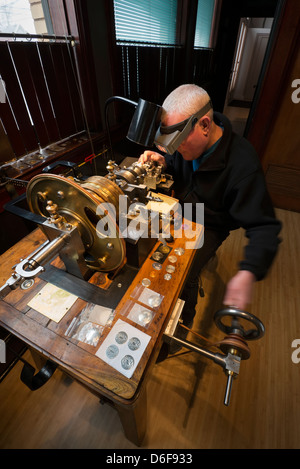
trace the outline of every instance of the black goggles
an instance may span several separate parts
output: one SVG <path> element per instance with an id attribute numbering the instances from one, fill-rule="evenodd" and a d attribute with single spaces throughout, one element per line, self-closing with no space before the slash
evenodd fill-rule
<path id="1" fill-rule="evenodd" d="M 187 119 L 174 125 L 170 126 L 164 126 L 160 125 L 156 133 L 154 141 L 155 145 L 161 150 L 169 154 L 173 154 L 177 150 L 180 145 L 187 137 L 194 127 L 198 120 L 202 117 L 212 108 L 212 103 L 210 99 L 207 104 L 197 112 L 191 116 Z"/>

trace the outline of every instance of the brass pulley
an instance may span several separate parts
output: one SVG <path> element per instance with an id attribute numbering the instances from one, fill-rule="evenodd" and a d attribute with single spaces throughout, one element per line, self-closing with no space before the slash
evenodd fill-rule
<path id="1" fill-rule="evenodd" d="M 119 196 L 124 194 L 120 188 L 112 181 L 100 176 L 93 176 L 81 183 L 76 182 L 72 179 L 52 174 L 41 174 L 34 177 L 27 186 L 27 199 L 30 210 L 35 213 L 49 218 L 49 206 L 55 205 L 57 216 L 61 217 L 66 223 L 77 227 L 86 251 L 85 256 L 87 266 L 94 270 L 108 272 L 116 269 L 123 263 L 125 256 L 125 243 L 119 231 L 117 221 L 119 202 Z"/>

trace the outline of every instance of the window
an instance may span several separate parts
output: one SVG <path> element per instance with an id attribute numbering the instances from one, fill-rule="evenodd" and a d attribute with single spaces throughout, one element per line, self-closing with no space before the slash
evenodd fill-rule
<path id="1" fill-rule="evenodd" d="M 52 32 L 51 25 L 49 30 L 49 25 L 46 20 L 48 5 L 44 0 L 0 0 L 0 32 L 3 33 L 15 34 L 17 39 L 17 34 L 44 34 Z M 43 12 L 45 8 L 47 12 Z"/>
<path id="2" fill-rule="evenodd" d="M 198 0 L 198 5 L 195 36 L 194 48 L 211 48 L 211 35 L 213 19 L 214 12 L 215 6 L 215 0 Z"/>
<path id="3" fill-rule="evenodd" d="M 76 44 L 67 34 L 67 28 L 63 36 L 57 36 L 50 33 L 49 25 L 50 17 L 47 0 L 0 0 L 0 87 L 0 164 L 17 159 L 17 169 L 27 169 L 44 158 L 55 154 L 57 145 L 52 144 L 86 132 L 86 126 L 83 107 L 83 98 L 80 90 L 77 66 Z M 60 21 L 62 17 L 62 3 L 58 12 Z"/>
<path id="4" fill-rule="evenodd" d="M 176 42 L 176 27 L 177 5 L 177 0 L 114 0 L 115 27 L 117 44 L 132 43 L 132 42 L 158 44 L 174 45 Z"/>

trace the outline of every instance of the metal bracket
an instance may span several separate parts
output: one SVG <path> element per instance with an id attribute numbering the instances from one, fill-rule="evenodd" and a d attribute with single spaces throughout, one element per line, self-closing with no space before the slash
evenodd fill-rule
<path id="1" fill-rule="evenodd" d="M 27 362 L 25 362 L 21 374 L 20 379 L 29 389 L 33 391 L 38 389 L 48 382 L 52 376 L 58 366 L 58 365 L 49 360 L 48 360 L 44 366 L 35 374 L 36 369 Z"/>

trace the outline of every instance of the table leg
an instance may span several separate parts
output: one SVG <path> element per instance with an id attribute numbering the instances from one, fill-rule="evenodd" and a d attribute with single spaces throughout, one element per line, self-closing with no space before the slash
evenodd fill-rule
<path id="1" fill-rule="evenodd" d="M 116 404 L 115 407 L 117 411 L 123 427 L 126 438 L 138 446 L 141 445 L 146 433 L 147 421 L 147 405 L 146 386 L 142 386 L 142 390 L 140 391 L 139 395 L 136 400 L 132 403 L 126 405 Z"/>

